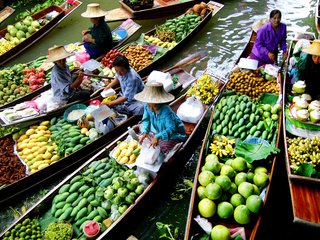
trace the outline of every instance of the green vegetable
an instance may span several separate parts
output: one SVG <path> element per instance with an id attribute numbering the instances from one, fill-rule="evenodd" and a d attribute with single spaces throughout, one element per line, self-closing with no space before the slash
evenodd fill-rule
<path id="1" fill-rule="evenodd" d="M 47 240 L 68 240 L 71 238 L 72 234 L 72 225 L 68 223 L 62 222 L 53 222 L 55 223 L 51 223 L 47 228 L 44 233 L 44 239 Z"/>
<path id="2" fill-rule="evenodd" d="M 156 225 L 158 230 L 160 234 L 159 239 L 164 238 L 171 240 L 179 239 L 179 231 L 178 227 L 175 227 L 171 224 L 165 224 L 160 222 L 156 222 Z"/>

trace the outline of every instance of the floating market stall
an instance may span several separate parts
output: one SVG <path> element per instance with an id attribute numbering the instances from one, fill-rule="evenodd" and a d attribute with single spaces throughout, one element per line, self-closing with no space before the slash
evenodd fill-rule
<path id="1" fill-rule="evenodd" d="M 124 220 L 134 213 L 140 203 L 166 174 L 167 171 L 179 160 L 178 156 L 188 145 L 191 141 L 202 120 L 210 106 L 203 104 L 203 111 L 197 123 L 192 123 L 184 122 L 187 132 L 187 138 L 185 142 L 179 144 L 163 159 L 156 160 L 156 164 L 151 165 L 141 162 L 144 159 L 139 159 L 140 149 L 141 147 L 134 137 L 129 131 L 125 133 L 108 145 L 101 143 L 102 149 L 75 171 L 67 177 L 46 195 L 15 222 L 2 233 L 1 237 L 17 235 L 16 231 L 20 235 L 22 231 L 19 223 L 33 221 L 39 226 L 39 237 L 46 233 L 49 224 L 56 221 L 68 221 L 73 227 L 73 236 L 79 238 L 83 237 L 82 228 L 87 225 L 87 221 L 93 220 L 101 225 L 96 234 L 95 238 L 102 239 L 115 233 L 116 226 L 121 224 Z M 225 86 L 225 81 L 217 78 L 205 75 L 200 78 L 196 84 L 205 81 L 208 86 L 207 92 L 211 93 L 204 98 L 208 100 L 208 104 L 212 104 Z M 183 95 L 170 104 L 172 109 L 177 112 L 179 108 L 187 99 L 186 95 Z M 192 95 L 194 93 L 191 89 L 187 95 Z M 133 130 L 137 131 L 139 127 L 134 127 Z M 209 83 L 208 79 L 213 81 Z"/>
<path id="2" fill-rule="evenodd" d="M 293 210 L 293 221 L 294 225 L 311 227 L 318 230 L 320 226 L 320 210 L 318 206 L 318 200 L 320 196 L 319 183 L 320 185 L 319 164 L 320 154 L 319 150 L 320 144 L 320 119 L 319 110 L 320 108 L 319 99 L 312 99 L 308 92 L 305 92 L 306 85 L 302 80 L 291 84 L 291 78 L 290 71 L 294 66 L 291 61 L 298 61 L 300 54 L 301 48 L 305 48 L 310 41 L 305 39 L 299 40 L 292 40 L 290 48 L 288 62 L 289 69 L 287 69 L 284 85 L 283 120 L 284 127 L 283 130 L 285 141 L 285 148 L 286 164 L 289 181 L 289 185 L 291 197 L 291 201 Z M 307 44 L 302 47 L 301 43 Z"/>

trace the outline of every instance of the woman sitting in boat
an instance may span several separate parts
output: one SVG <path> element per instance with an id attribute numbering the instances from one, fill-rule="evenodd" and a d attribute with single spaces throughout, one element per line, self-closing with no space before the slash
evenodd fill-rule
<path id="1" fill-rule="evenodd" d="M 296 81 L 301 80 L 305 81 L 306 87 L 306 92 L 311 95 L 312 99 L 316 99 L 320 97 L 320 40 L 314 40 L 312 44 L 306 48 L 302 50 L 300 58 L 297 64 L 296 63 L 296 68 L 293 76 L 293 80 Z"/>
<path id="2" fill-rule="evenodd" d="M 115 79 L 104 89 L 106 90 L 114 87 L 120 84 L 121 90 L 120 97 L 115 100 L 111 101 L 112 102 L 102 103 L 109 107 L 113 107 L 117 111 L 121 113 L 135 115 L 143 115 L 143 103 L 134 99 L 134 95 L 140 92 L 144 89 L 144 85 L 142 80 L 138 73 L 134 69 L 130 67 L 128 59 L 124 56 L 117 56 L 113 62 L 113 66 L 115 69 L 116 74 L 115 75 Z"/>
<path id="3" fill-rule="evenodd" d="M 173 111 L 166 103 L 174 100 L 174 96 L 164 90 L 162 83 L 152 82 L 148 82 L 142 92 L 135 95 L 135 99 L 145 103 L 143 116 L 141 126 L 141 131 L 142 135 L 139 140 L 141 143 L 145 138 L 149 138 L 153 147 L 159 145 L 162 152 L 166 154 L 178 143 L 184 141 L 186 137 L 186 131 L 183 122 L 179 118 Z"/>
<path id="4" fill-rule="evenodd" d="M 113 43 L 112 34 L 109 27 L 106 23 L 104 19 L 106 12 L 100 9 L 100 4 L 95 3 L 87 4 L 87 8 L 86 12 L 82 13 L 81 16 L 86 18 L 90 18 L 90 19 L 93 24 L 94 25 L 88 29 L 90 30 L 84 30 L 82 31 L 84 46 L 87 52 L 91 58 L 96 58 L 109 51 L 112 47 Z M 91 33 L 91 37 L 87 35 Z"/>
<path id="5" fill-rule="evenodd" d="M 74 77 L 71 73 L 67 64 L 66 63 L 66 58 L 74 54 L 67 52 L 63 46 L 55 46 L 48 49 L 48 57 L 46 62 L 53 62 L 54 64 L 51 74 L 51 86 L 54 96 L 58 101 L 63 102 L 71 102 L 84 99 L 88 99 L 90 96 L 90 92 L 86 90 L 79 89 L 80 86 L 83 80 L 83 75 L 82 71 L 79 71 L 78 76 Z"/>
<path id="6" fill-rule="evenodd" d="M 288 54 L 286 44 L 286 24 L 281 23 L 281 12 L 278 10 L 272 10 L 270 14 L 269 23 L 263 25 L 257 32 L 257 37 L 254 44 L 250 57 L 252 59 L 258 60 L 258 66 L 266 64 L 275 64 L 277 59 L 278 46 L 280 43 L 280 47 L 283 52 L 283 60 L 286 60 Z"/>

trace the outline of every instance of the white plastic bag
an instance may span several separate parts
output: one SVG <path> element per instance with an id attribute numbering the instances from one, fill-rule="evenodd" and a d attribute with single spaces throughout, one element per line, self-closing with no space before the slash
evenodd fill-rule
<path id="1" fill-rule="evenodd" d="M 148 78 L 149 83 L 150 82 L 154 81 L 155 82 L 162 83 L 165 90 L 167 92 L 171 91 L 173 88 L 173 81 L 171 75 L 169 73 L 165 73 L 160 71 L 153 70 L 155 71 L 152 71 Z"/>
<path id="2" fill-rule="evenodd" d="M 200 100 L 200 99 L 193 95 L 194 96 L 189 97 L 183 104 L 181 104 L 177 111 L 177 114 L 180 119 L 185 122 L 192 123 L 197 123 L 198 121 L 201 117 L 204 111 L 203 106 Z"/>
<path id="3" fill-rule="evenodd" d="M 149 164 L 151 165 L 155 163 L 158 158 L 160 154 L 160 147 L 159 145 L 154 148 L 155 147 L 150 147 L 151 142 L 150 141 L 150 140 L 146 138 L 142 143 L 141 145 L 142 147 L 139 155 L 137 159 L 137 161 L 141 161 L 142 160 L 145 164 Z"/>

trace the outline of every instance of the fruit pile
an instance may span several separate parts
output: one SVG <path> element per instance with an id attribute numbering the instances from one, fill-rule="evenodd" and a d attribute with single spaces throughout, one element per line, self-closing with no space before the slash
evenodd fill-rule
<path id="1" fill-rule="evenodd" d="M 317 169 L 319 169 L 320 165 L 320 137 L 316 136 L 312 138 L 303 138 L 299 137 L 293 138 L 287 138 L 289 159 L 290 161 L 290 168 L 295 172 L 302 164 L 306 163 L 310 164 Z"/>
<path id="2" fill-rule="evenodd" d="M 243 72 L 237 71 L 238 72 L 233 72 L 230 77 L 230 79 L 227 85 L 227 89 L 230 90 L 235 90 L 236 93 L 242 94 L 246 95 L 255 100 L 259 99 L 260 95 L 264 93 L 273 93 L 278 94 L 279 92 L 279 86 L 276 80 L 273 80 L 267 81 L 262 77 L 258 71 Z"/>
<path id="3" fill-rule="evenodd" d="M 65 220 L 71 223 L 80 229 L 87 220 L 94 220 L 100 223 L 111 217 L 113 222 L 115 220 L 127 209 L 128 205 L 132 204 L 138 196 L 143 192 L 144 188 L 139 182 L 138 179 L 133 170 L 129 170 L 125 167 L 116 163 L 113 159 L 107 158 L 102 159 L 91 162 L 85 170 L 80 174 L 73 177 L 69 183 L 65 184 L 60 188 L 58 193 L 53 200 L 51 210 L 51 214 L 60 221 Z"/>
<path id="4" fill-rule="evenodd" d="M 153 59 L 153 55 L 149 52 L 150 51 L 143 46 L 137 45 L 131 45 L 124 51 L 124 55 L 128 58 L 130 66 L 136 70 L 137 71 L 139 71 L 152 63 Z"/>
<path id="5" fill-rule="evenodd" d="M 221 219 L 229 219 L 233 218 L 235 222 L 242 225 L 250 223 L 251 218 L 258 214 L 263 204 L 263 199 L 259 196 L 262 189 L 267 186 L 269 179 L 268 172 L 266 168 L 260 166 L 254 167 L 245 161 L 245 159 L 238 157 L 229 160 L 224 163 L 219 162 L 219 158 L 213 154 L 206 155 L 205 164 L 201 167 L 201 172 L 198 176 L 199 185 L 197 189 L 197 193 L 199 198 L 198 209 L 201 216 L 206 218 L 217 217 Z"/>
<path id="6" fill-rule="evenodd" d="M 186 12 L 186 14 L 194 14 L 203 18 L 204 17 L 206 16 L 209 11 L 209 9 L 206 3 L 202 2 L 200 4 L 196 4 L 191 8 L 189 8 Z"/>
<path id="7" fill-rule="evenodd" d="M 0 41 L 0 56 L 2 55 L 14 47 L 15 47 L 15 44 L 11 42 L 7 41 Z"/>
<path id="8" fill-rule="evenodd" d="M 3 240 L 16 239 L 35 239 L 42 240 L 41 227 L 39 222 L 38 219 L 31 219 L 27 218 L 21 223 L 19 223 L 13 228 L 9 231 L 5 233 Z"/>
<path id="9" fill-rule="evenodd" d="M 160 31 L 169 31 L 175 33 L 175 41 L 178 42 L 185 38 L 189 32 L 190 33 L 194 28 L 196 28 L 201 21 L 201 17 L 194 14 L 184 14 L 180 16 L 175 18 L 169 19 L 163 24 L 156 28 Z"/>
<path id="10" fill-rule="evenodd" d="M 164 48 L 171 49 L 176 46 L 177 43 L 174 41 L 170 42 L 168 41 L 163 41 L 161 40 L 157 37 L 145 35 L 144 38 L 146 42 L 150 44 L 154 44 L 160 47 Z"/>
<path id="11" fill-rule="evenodd" d="M 29 68 L 25 68 L 22 72 L 26 75 L 25 76 L 22 81 L 25 84 L 29 84 L 29 87 L 30 91 L 33 91 L 43 86 L 43 85 L 45 81 L 45 74 L 43 69 L 38 69 L 38 70 L 34 68 L 30 69 Z"/>
<path id="12" fill-rule="evenodd" d="M 114 60 L 117 56 L 121 56 L 124 54 L 121 54 L 117 49 L 113 49 L 111 50 L 102 58 L 101 62 L 104 66 L 109 68 L 110 70 L 113 66 L 112 65 Z"/>
<path id="13" fill-rule="evenodd" d="M 219 92 L 220 91 L 219 84 L 216 79 L 212 79 L 210 75 L 206 74 L 204 74 L 198 78 L 196 82 L 187 92 L 187 96 L 191 96 L 194 95 L 198 97 L 201 101 L 202 103 L 206 104 L 210 104 L 214 101 L 215 97 Z"/>
<path id="14" fill-rule="evenodd" d="M 257 137 L 270 141 L 272 141 L 276 133 L 277 125 L 276 123 L 270 123 L 273 121 L 268 117 L 270 114 L 270 112 L 264 113 L 255 103 L 250 100 L 250 98 L 244 95 L 232 95 L 230 96 L 222 97 L 216 107 L 213 119 L 214 121 L 212 128 L 218 134 L 229 136 L 233 138 L 240 138 L 242 141 L 248 138 Z M 278 112 L 280 108 L 278 104 L 275 108 Z M 267 117 L 265 120 L 263 116 Z"/>
<path id="15" fill-rule="evenodd" d="M 40 29 L 41 26 L 39 22 L 40 21 L 34 20 L 30 15 L 23 20 L 24 21 L 18 22 L 13 26 L 14 25 L 8 25 L 7 28 L 7 33 L 3 37 L 8 41 L 15 45 L 17 45 L 33 34 L 35 32 Z"/>
<path id="16" fill-rule="evenodd" d="M 210 144 L 210 148 L 211 152 L 219 157 L 233 157 L 234 155 L 234 150 L 235 140 L 227 138 L 228 137 L 222 136 L 220 137 L 216 135 L 214 135 L 212 143 Z"/>
<path id="17" fill-rule="evenodd" d="M 16 133 L 13 135 L 13 139 L 17 141 L 17 148 L 18 154 L 22 160 L 26 163 L 30 170 L 30 173 L 34 173 L 52 164 L 60 159 L 60 157 L 57 152 L 58 148 L 57 144 L 50 141 L 51 131 L 47 128 L 49 128 L 50 121 L 43 121 L 38 125 L 34 125 L 22 132 Z"/>
<path id="18" fill-rule="evenodd" d="M 140 152 L 141 148 L 136 140 L 133 140 L 129 142 L 123 141 L 118 143 L 118 145 L 115 149 L 113 155 L 117 162 L 121 164 L 133 164 L 138 156 Z"/>

